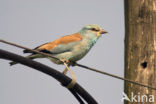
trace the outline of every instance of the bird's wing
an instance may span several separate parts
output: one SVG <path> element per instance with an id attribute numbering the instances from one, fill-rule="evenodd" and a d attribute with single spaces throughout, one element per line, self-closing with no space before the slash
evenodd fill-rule
<path id="1" fill-rule="evenodd" d="M 58 54 L 60 53 L 67 52 L 73 49 L 74 46 L 76 45 L 82 40 L 82 36 L 80 34 L 76 33 L 74 34 L 65 36 L 58 39 L 52 42 L 46 43 L 42 45 L 35 48 L 35 50 L 36 50 L 46 53 Z M 24 53 L 30 53 L 26 50 L 24 50 Z"/>

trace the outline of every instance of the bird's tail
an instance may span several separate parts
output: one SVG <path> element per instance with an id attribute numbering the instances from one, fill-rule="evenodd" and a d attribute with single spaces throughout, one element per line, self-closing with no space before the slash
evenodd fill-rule
<path id="1" fill-rule="evenodd" d="M 33 59 L 37 58 L 41 58 L 42 56 L 39 54 L 33 54 L 28 56 L 25 58 Z M 9 63 L 10 65 L 10 66 L 18 64 L 18 62 L 13 61 Z"/>

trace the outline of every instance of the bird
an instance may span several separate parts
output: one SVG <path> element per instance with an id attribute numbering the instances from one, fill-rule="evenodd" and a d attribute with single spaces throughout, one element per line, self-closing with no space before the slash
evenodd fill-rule
<path id="1" fill-rule="evenodd" d="M 59 59 L 63 59 L 67 61 L 65 62 L 75 62 L 81 59 L 89 52 L 93 45 L 94 45 L 101 35 L 106 33 L 108 32 L 104 30 L 99 26 L 95 24 L 90 24 L 85 26 L 79 31 L 73 34 L 64 36 L 51 42 L 46 43 L 35 48 L 33 49 L 44 53 L 52 54 L 51 55 Z M 47 58 L 51 60 L 53 62 L 57 64 L 63 64 L 62 61 L 49 57 L 46 57 L 42 55 L 35 53 L 32 52 L 28 50 L 25 50 L 22 52 L 27 53 L 33 53 L 30 55 L 26 57 L 30 59 L 43 58 Z M 14 65 L 18 63 L 16 62 L 11 62 L 10 65 Z"/>
<path id="2" fill-rule="evenodd" d="M 51 57 L 47 57 L 37 53 L 34 53 L 28 50 L 24 50 L 23 52 L 26 53 L 31 53 L 31 55 L 29 55 L 26 57 L 30 59 L 43 58 L 47 58 L 51 61 L 56 64 L 63 64 L 63 62 L 61 60 L 57 60 L 60 59 L 65 60 L 65 62 L 67 62 L 69 66 L 81 59 L 87 54 L 97 41 L 100 38 L 102 34 L 106 34 L 107 32 L 106 30 L 102 29 L 99 25 L 95 24 L 90 24 L 83 27 L 77 32 L 73 34 L 64 36 L 55 40 L 51 42 L 46 43 L 35 48 L 34 49 L 34 50 L 45 53 L 49 54 L 54 57 L 59 58 L 57 59 L 55 59 Z M 10 62 L 10 65 L 14 65 L 18 63 L 16 62 Z M 65 70 L 64 73 L 66 73 Z"/>

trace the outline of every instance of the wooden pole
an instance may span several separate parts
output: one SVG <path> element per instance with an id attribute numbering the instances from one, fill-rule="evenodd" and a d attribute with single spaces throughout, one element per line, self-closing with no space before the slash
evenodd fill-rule
<path id="1" fill-rule="evenodd" d="M 156 87 L 156 0 L 125 0 L 124 4 L 125 6 L 125 78 L 155 87 Z M 125 92 L 130 100 L 129 102 L 125 100 L 125 104 L 156 104 L 156 91 L 148 88 L 140 87 L 142 86 L 132 84 L 125 82 Z M 155 100 L 154 101 L 154 102 L 151 101 Z"/>

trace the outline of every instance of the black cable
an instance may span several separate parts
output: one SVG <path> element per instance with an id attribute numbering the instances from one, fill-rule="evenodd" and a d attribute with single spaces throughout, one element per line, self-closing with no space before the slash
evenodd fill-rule
<path id="1" fill-rule="evenodd" d="M 69 90 L 75 97 L 79 102 L 81 104 L 85 104 L 78 94 L 72 89 L 69 89 Z"/>
<path id="2" fill-rule="evenodd" d="M 63 86 L 67 86 L 71 81 L 71 79 L 58 71 L 45 65 L 35 61 L 21 56 L 16 54 L 14 54 L 10 52 L 0 49 L 0 58 L 14 61 L 18 62 L 22 64 L 30 67 L 37 70 L 42 72 L 46 74 L 51 76 L 60 82 Z M 82 97 L 87 103 L 92 104 L 98 104 L 94 98 L 84 89 L 77 83 L 76 83 L 74 87 L 72 89 Z M 76 98 L 78 101 L 80 100 Z M 70 90 L 69 88 L 68 90 Z"/>

